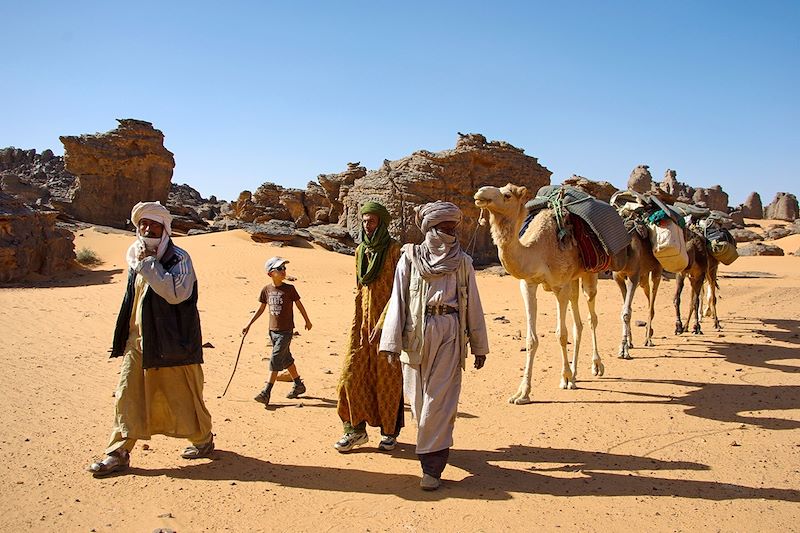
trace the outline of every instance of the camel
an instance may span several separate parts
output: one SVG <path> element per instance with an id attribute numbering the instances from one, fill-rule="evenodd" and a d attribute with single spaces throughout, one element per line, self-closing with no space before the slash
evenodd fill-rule
<path id="1" fill-rule="evenodd" d="M 689 264 L 683 271 L 675 273 L 675 296 L 673 300 L 675 307 L 675 334 L 679 335 L 689 331 L 689 324 L 694 314 L 695 321 L 691 333 L 702 336 L 703 332 L 700 326 L 700 299 L 703 293 L 703 283 L 707 284 L 708 288 L 707 302 L 708 306 L 707 313 L 713 320 L 715 330 L 722 330 L 717 313 L 717 271 L 719 267 L 719 261 L 709 252 L 707 240 L 701 229 L 695 228 L 690 223 L 684 231 L 686 236 L 686 250 L 689 256 Z M 691 290 L 689 298 L 689 311 L 685 324 L 681 319 L 681 295 L 686 278 L 688 278 Z"/>
<path id="2" fill-rule="evenodd" d="M 687 228 L 687 250 L 689 257 L 689 263 L 686 269 L 676 274 L 676 289 L 674 299 L 676 318 L 675 334 L 680 334 L 688 331 L 690 322 L 694 314 L 695 322 L 692 330 L 692 334 L 702 334 L 700 322 L 700 301 L 704 282 L 708 284 L 708 304 L 714 327 L 717 331 L 721 329 L 716 309 L 716 302 L 717 274 L 719 262 L 708 250 L 705 235 Z M 680 305 L 681 295 L 686 277 L 690 282 L 690 299 L 689 312 L 685 323 L 681 321 Z"/>
<path id="3" fill-rule="evenodd" d="M 556 296 L 558 320 L 556 330 L 562 356 L 561 389 L 576 389 L 577 363 L 583 326 L 578 305 L 579 293 L 581 289 L 588 303 L 592 336 L 592 375 L 603 376 L 604 366 L 597 349 L 595 300 L 597 292 L 597 274 L 586 271 L 583 267 L 577 246 L 570 242 L 561 245 L 557 237 L 558 228 L 552 209 L 544 209 L 535 216 L 522 237 L 518 236 L 526 211 L 527 188 L 508 184 L 501 188 L 489 186 L 481 187 L 474 195 L 475 205 L 489 212 L 490 231 L 493 241 L 497 245 L 500 261 L 508 273 L 519 280 L 527 317 L 526 362 L 523 377 L 517 391 L 509 399 L 510 404 L 530 403 L 532 365 L 539 343 L 536 330 L 537 292 L 539 285 Z M 566 315 L 568 302 L 573 314 L 573 341 L 574 347 L 572 361 L 568 363 L 567 346 Z"/>
<path id="4" fill-rule="evenodd" d="M 622 324 L 622 338 L 619 350 L 619 357 L 625 359 L 631 359 L 630 350 L 633 346 L 631 329 L 630 324 L 632 312 L 632 304 L 637 285 L 641 286 L 648 301 L 648 316 L 644 346 L 653 346 L 652 336 L 653 332 L 652 323 L 655 311 L 655 301 L 662 275 L 663 269 L 660 263 L 653 254 L 651 242 L 648 237 L 644 237 L 637 232 L 635 227 L 637 214 L 627 210 L 615 200 L 635 199 L 640 196 L 632 194 L 626 196 L 625 192 L 620 192 L 611 197 L 610 204 L 616 207 L 625 221 L 627 227 L 631 228 L 631 242 L 628 246 L 622 263 L 618 264 L 619 260 L 615 257 L 612 267 L 614 279 L 622 293 L 623 303 L 621 316 Z"/>

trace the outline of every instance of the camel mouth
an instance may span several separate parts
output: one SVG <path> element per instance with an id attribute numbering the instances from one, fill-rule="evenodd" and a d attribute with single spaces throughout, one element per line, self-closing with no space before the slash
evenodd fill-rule
<path id="1" fill-rule="evenodd" d="M 476 206 L 480 208 L 484 208 L 489 205 L 490 201 L 478 198 L 475 198 L 474 202 Z"/>

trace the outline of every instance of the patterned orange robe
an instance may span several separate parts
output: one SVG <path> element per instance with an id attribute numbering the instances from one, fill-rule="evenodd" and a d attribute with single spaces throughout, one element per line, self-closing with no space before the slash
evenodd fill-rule
<path id="1" fill-rule="evenodd" d="M 393 240 L 389 246 L 384 264 L 378 276 L 372 283 L 358 287 L 355 299 L 355 309 L 348 347 L 338 387 L 338 414 L 343 422 L 348 422 L 354 426 L 364 422 L 373 427 L 380 427 L 383 434 L 389 435 L 394 434 L 399 407 L 402 400 L 402 370 L 399 361 L 388 362 L 387 357 L 378 353 L 378 338 L 372 346 L 369 342 L 370 332 L 378 325 L 385 307 L 391 295 L 395 268 L 401 253 L 400 244 Z"/>

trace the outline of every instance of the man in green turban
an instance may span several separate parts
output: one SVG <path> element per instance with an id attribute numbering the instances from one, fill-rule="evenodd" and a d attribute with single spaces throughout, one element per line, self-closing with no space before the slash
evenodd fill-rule
<path id="1" fill-rule="evenodd" d="M 378 448 L 385 451 L 393 450 L 403 422 L 402 373 L 400 362 L 396 360 L 391 361 L 377 353 L 383 312 L 392 292 L 394 271 L 400 256 L 400 244 L 390 236 L 388 229 L 391 218 L 386 208 L 377 202 L 366 202 L 361 209 L 361 242 L 356 250 L 356 272 L 357 290 L 355 300 L 355 309 L 349 344 L 338 387 L 338 413 L 344 426 L 344 436 L 333 445 L 339 452 L 344 453 L 368 442 L 366 426 L 379 427 L 382 435 Z"/>

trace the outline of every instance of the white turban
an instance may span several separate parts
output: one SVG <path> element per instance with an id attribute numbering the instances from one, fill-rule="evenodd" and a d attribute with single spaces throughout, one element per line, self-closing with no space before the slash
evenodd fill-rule
<path id="1" fill-rule="evenodd" d="M 415 207 L 416 218 L 416 222 L 423 234 L 428 232 L 429 229 L 443 222 L 453 222 L 460 223 L 462 218 L 461 210 L 453 203 L 438 200 L 434 202 Z"/>
<path id="2" fill-rule="evenodd" d="M 154 202 L 140 202 L 135 205 L 131 212 L 131 220 L 137 228 L 140 220 L 144 218 L 158 222 L 163 225 L 167 235 L 171 235 L 171 226 L 172 216 L 166 208 L 159 201 Z"/>
<path id="3" fill-rule="evenodd" d="M 415 207 L 416 221 L 424 235 L 424 240 L 421 244 L 414 247 L 413 262 L 420 274 L 426 279 L 441 275 L 453 273 L 458 267 L 462 259 L 462 251 L 457 238 L 440 231 L 435 227 L 441 222 L 461 222 L 462 216 L 460 209 L 453 203 L 442 201 L 436 201 Z"/>
<path id="4" fill-rule="evenodd" d="M 145 247 L 140 234 L 138 225 L 141 219 L 147 219 L 160 223 L 164 228 L 156 253 L 156 259 L 160 260 L 165 252 L 170 240 L 172 215 L 169 212 L 160 202 L 140 202 L 135 205 L 131 212 L 131 220 L 136 228 L 137 239 L 129 248 L 126 254 L 126 258 L 128 265 L 136 271 L 141 263 L 140 257 Z"/>

